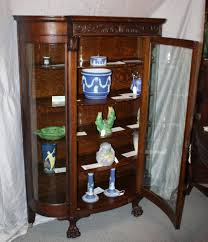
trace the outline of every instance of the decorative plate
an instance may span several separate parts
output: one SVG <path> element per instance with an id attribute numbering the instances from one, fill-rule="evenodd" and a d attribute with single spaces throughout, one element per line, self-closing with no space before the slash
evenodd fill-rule
<path id="1" fill-rule="evenodd" d="M 39 136 L 41 138 L 47 140 L 58 140 L 64 137 L 65 135 L 65 126 L 48 126 L 50 127 L 46 127 L 35 131 L 35 134 Z"/>

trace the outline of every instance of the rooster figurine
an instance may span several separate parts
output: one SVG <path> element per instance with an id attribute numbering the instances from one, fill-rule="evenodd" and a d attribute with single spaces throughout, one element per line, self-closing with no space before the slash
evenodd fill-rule
<path id="1" fill-rule="evenodd" d="M 97 127 L 97 129 L 100 133 L 101 138 L 102 137 L 105 137 L 111 134 L 112 133 L 112 129 L 114 122 L 116 118 L 114 109 L 112 108 L 114 107 L 108 107 L 108 111 L 107 120 L 105 119 L 103 120 L 102 116 L 102 112 L 98 112 L 95 123 Z"/>

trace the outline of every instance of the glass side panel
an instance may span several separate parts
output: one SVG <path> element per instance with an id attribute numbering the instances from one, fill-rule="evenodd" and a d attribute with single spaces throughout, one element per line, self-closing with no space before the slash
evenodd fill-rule
<path id="1" fill-rule="evenodd" d="M 145 158 L 145 185 L 152 191 L 167 201 L 174 211 L 175 210 L 178 187 L 183 143 L 183 139 L 185 126 L 186 112 L 192 56 L 192 50 L 187 48 L 156 44 L 152 46 L 152 50 L 151 69 L 149 87 L 149 99 L 148 122 L 148 127 L 146 143 Z"/>
<path id="2" fill-rule="evenodd" d="M 66 199 L 66 152 L 65 129 L 65 54 L 66 48 L 65 44 L 36 44 L 28 43 L 26 47 L 26 52 L 28 76 L 29 78 L 28 82 L 30 102 L 31 130 L 32 156 L 32 168 L 33 180 L 34 198 L 39 201 L 53 204 L 64 203 Z"/>

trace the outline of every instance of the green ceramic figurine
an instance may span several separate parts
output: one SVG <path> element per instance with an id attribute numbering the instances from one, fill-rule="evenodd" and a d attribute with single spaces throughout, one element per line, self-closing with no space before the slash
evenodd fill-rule
<path id="1" fill-rule="evenodd" d="M 95 123 L 97 127 L 97 129 L 100 133 L 100 136 L 103 137 L 110 135 L 112 133 L 112 129 L 114 122 L 116 118 L 114 109 L 112 108 L 114 107 L 108 107 L 108 111 L 107 120 L 105 119 L 103 120 L 102 116 L 102 112 L 98 112 Z"/>

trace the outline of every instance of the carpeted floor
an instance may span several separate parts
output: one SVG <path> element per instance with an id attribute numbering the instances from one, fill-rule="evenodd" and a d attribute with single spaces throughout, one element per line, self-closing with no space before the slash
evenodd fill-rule
<path id="1" fill-rule="evenodd" d="M 206 197 L 196 189 L 193 189 L 190 195 L 186 197 L 186 199 L 181 226 L 181 230 L 175 230 L 172 224 L 166 215 L 157 207 L 146 199 L 143 199 L 141 203 L 144 212 L 141 217 L 136 218 L 131 215 L 131 204 L 113 210 L 92 215 L 89 217 L 79 220 L 77 224 L 81 232 L 81 236 L 75 239 L 69 239 L 70 241 L 79 242 L 208 242 L 208 198 Z M 35 226 L 29 229 L 27 234 L 14 240 L 14 242 L 64 242 L 69 241 L 66 236 L 66 232 L 68 227 L 68 221 L 59 221 L 55 220 L 53 221 Z"/>

